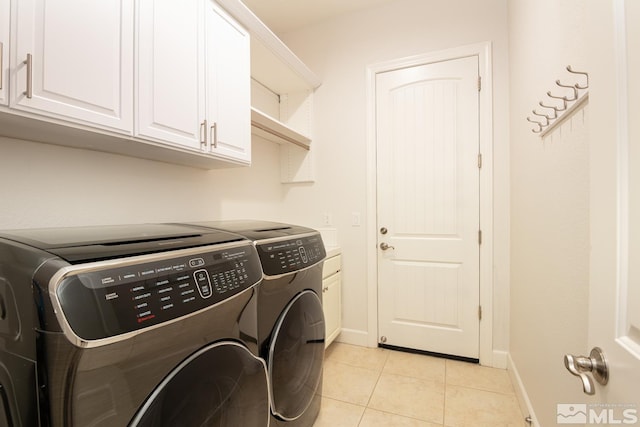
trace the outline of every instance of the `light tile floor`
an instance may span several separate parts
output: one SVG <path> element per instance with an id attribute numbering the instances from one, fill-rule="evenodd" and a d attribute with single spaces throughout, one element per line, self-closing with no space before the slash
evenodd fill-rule
<path id="1" fill-rule="evenodd" d="M 378 348 L 374 349 L 338 343 L 334 343 L 326 350 L 321 412 L 313 427 L 467 427 L 520 427 L 526 425 L 508 375 L 505 370 L 490 368 L 468 363 Z"/>

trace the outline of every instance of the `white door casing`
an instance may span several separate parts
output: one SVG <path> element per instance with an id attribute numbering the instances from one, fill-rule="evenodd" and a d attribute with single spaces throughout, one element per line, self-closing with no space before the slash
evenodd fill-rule
<path id="1" fill-rule="evenodd" d="M 478 56 L 470 56 L 379 73 L 376 77 L 376 111 L 378 227 L 388 230 L 379 234 L 378 245 L 390 245 L 389 249 L 380 249 L 378 261 L 378 305 L 379 334 L 384 344 L 459 356 L 475 359 L 479 357 L 479 167 Z"/>

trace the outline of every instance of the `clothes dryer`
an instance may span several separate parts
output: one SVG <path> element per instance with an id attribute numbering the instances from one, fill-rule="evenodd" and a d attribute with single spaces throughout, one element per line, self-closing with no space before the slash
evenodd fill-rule
<path id="1" fill-rule="evenodd" d="M 4 231 L 0 235 L 0 425 L 25 427 L 44 426 L 59 427 L 268 426 L 270 418 L 268 381 L 265 361 L 258 356 L 256 318 L 256 287 L 263 277 L 260 262 L 253 243 L 239 236 L 217 231 L 167 225 L 124 226 Z"/>
<path id="2" fill-rule="evenodd" d="M 272 425 L 288 427 L 311 427 L 320 411 L 325 333 L 325 325 L 322 304 L 322 268 L 326 253 L 320 233 L 313 229 L 289 224 L 260 221 L 221 221 L 195 223 L 194 225 L 236 233 L 254 241 L 262 264 L 264 278 L 258 289 L 258 341 L 260 354 L 266 361 L 270 380 Z"/>

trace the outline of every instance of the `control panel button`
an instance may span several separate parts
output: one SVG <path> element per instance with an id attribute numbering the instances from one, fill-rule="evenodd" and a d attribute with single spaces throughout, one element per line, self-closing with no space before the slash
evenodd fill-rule
<path id="1" fill-rule="evenodd" d="M 308 259 L 305 248 L 304 247 L 300 247 L 299 250 L 300 255 L 304 264 L 308 263 Z"/>
<path id="2" fill-rule="evenodd" d="M 189 266 L 192 268 L 200 267 L 206 264 L 203 258 L 195 258 L 189 260 Z"/>
<path id="3" fill-rule="evenodd" d="M 194 272 L 194 276 L 200 295 L 204 298 L 208 298 L 212 296 L 212 291 L 211 284 L 208 271 L 205 269 L 201 269 Z"/>

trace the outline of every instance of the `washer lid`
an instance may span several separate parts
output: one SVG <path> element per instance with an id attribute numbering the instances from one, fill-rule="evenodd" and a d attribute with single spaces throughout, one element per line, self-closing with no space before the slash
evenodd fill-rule
<path id="1" fill-rule="evenodd" d="M 164 224 L 138 224 L 136 225 L 122 225 L 31 229 L 7 230 L 0 233 L 0 237 L 19 242 L 48 252 L 58 256 L 71 263 L 78 263 L 115 258 L 125 256 L 140 255 L 176 249 L 180 249 L 236 241 L 247 240 L 238 235 L 212 229 L 204 229 L 182 225 Z"/>

